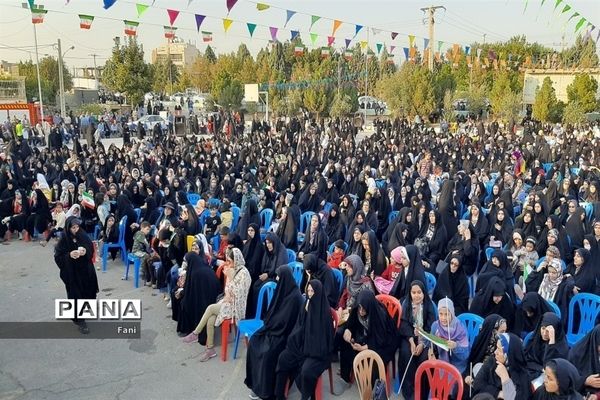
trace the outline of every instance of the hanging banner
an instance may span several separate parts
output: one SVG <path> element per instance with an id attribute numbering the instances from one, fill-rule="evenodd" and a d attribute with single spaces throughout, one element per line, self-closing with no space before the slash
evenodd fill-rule
<path id="1" fill-rule="evenodd" d="M 363 25 L 355 25 L 355 35 L 353 36 L 356 36 L 360 31 L 363 27 Z"/>
<path id="2" fill-rule="evenodd" d="M 205 18 L 205 16 L 203 15 L 195 14 L 195 19 L 198 33 L 200 30 L 200 28 Z"/>
<path id="3" fill-rule="evenodd" d="M 31 10 L 32 23 L 35 24 L 40 24 L 44 22 L 44 18 L 48 11 L 34 6 Z"/>
<path id="4" fill-rule="evenodd" d="M 251 23 L 247 23 L 247 27 L 251 38 L 253 37 L 253 34 L 257 26 L 257 24 Z"/>
<path id="5" fill-rule="evenodd" d="M 352 40 L 353 39 L 345 39 L 345 47 L 347 50 L 349 46 Z"/>
<path id="6" fill-rule="evenodd" d="M 236 4 L 238 0 L 226 0 L 226 6 L 228 10 L 228 14 L 235 5 Z"/>
<path id="7" fill-rule="evenodd" d="M 408 35 L 409 41 L 409 47 L 412 48 L 414 46 L 415 36 L 413 35 Z"/>
<path id="8" fill-rule="evenodd" d="M 496 60 L 497 58 L 497 56 L 495 52 L 496 51 L 490 50 L 488 52 L 488 59 L 492 60 Z"/>
<path id="9" fill-rule="evenodd" d="M 404 47 L 403 50 L 405 57 L 408 62 L 409 59 L 409 49 L 408 47 Z"/>
<path id="10" fill-rule="evenodd" d="M 391 39 L 394 40 L 395 40 L 396 36 L 397 38 L 398 33 L 396 32 L 391 32 Z"/>
<path id="11" fill-rule="evenodd" d="M 288 10 L 286 10 L 286 21 L 284 25 L 284 28 L 290 20 L 296 13 L 296 11 Z"/>
<path id="12" fill-rule="evenodd" d="M 180 12 L 177 10 L 167 9 L 167 12 L 169 17 L 170 25 L 173 26 Z"/>
<path id="13" fill-rule="evenodd" d="M 424 47 L 422 48 L 427 49 L 429 45 L 429 39 L 427 38 L 422 39 L 424 40 Z"/>
<path id="14" fill-rule="evenodd" d="M 377 52 L 378 56 L 380 54 L 383 47 L 383 44 L 381 43 L 376 43 Z"/>
<path id="15" fill-rule="evenodd" d="M 291 33 L 291 41 L 292 41 L 297 37 L 299 36 L 299 31 L 296 31 L 292 30 Z"/>
<path id="16" fill-rule="evenodd" d="M 389 54 L 387 60 L 386 60 L 388 64 L 393 64 L 394 62 L 394 56 L 393 54 Z"/>
<path id="17" fill-rule="evenodd" d="M 223 18 L 223 25 L 225 33 L 228 31 L 231 26 L 233 22 L 233 20 L 225 18 Z"/>
<path id="18" fill-rule="evenodd" d="M 309 30 L 312 29 L 313 25 L 322 17 L 313 15 L 311 17 L 311 24 Z"/>
<path id="19" fill-rule="evenodd" d="M 257 3 L 256 6 L 257 10 L 259 11 L 263 11 L 269 9 L 270 7 L 269 5 L 261 3 Z"/>
<path id="20" fill-rule="evenodd" d="M 168 26 L 164 26 L 164 36 L 165 38 L 170 40 L 175 38 L 175 32 L 177 29 L 176 27 Z"/>
<path id="21" fill-rule="evenodd" d="M 131 36 L 136 36 L 137 34 L 137 29 L 139 25 L 139 23 L 138 22 L 125 20 L 124 22 L 125 26 L 125 30 L 124 31 L 126 35 Z"/>
<path id="22" fill-rule="evenodd" d="M 296 46 L 294 52 L 294 53 L 296 56 L 300 56 L 304 54 L 304 47 L 302 46 Z"/>
<path id="23" fill-rule="evenodd" d="M 80 28 L 89 30 L 91 27 L 92 23 L 94 19 L 94 16 L 86 15 L 79 14 L 80 24 Z"/>
<path id="24" fill-rule="evenodd" d="M 328 36 L 327 40 L 328 44 L 328 47 L 331 47 L 335 41 L 335 37 L 333 36 Z"/>
<path id="25" fill-rule="evenodd" d="M 146 12 L 149 7 L 148 5 L 140 3 L 137 3 L 136 5 L 136 9 L 138 18 L 139 18 Z"/>
<path id="26" fill-rule="evenodd" d="M 117 0 L 103 0 L 103 7 L 104 9 L 108 9 L 114 5 L 116 1 Z M 30 8 L 33 10 L 33 9 L 31 6 L 32 5 L 34 1 L 32 0 L 30 0 Z"/>
<path id="27" fill-rule="evenodd" d="M 332 36 L 334 36 L 337 30 L 338 30 L 342 23 L 343 22 L 339 20 L 335 20 L 334 19 L 333 24 Z"/>
<path id="28" fill-rule="evenodd" d="M 278 28 L 276 27 L 270 27 L 269 30 L 270 30 L 271 38 L 274 42 L 278 42 L 277 37 Z"/>
<path id="29" fill-rule="evenodd" d="M 202 34 L 203 42 L 207 43 L 212 41 L 212 32 L 202 31 Z"/>
<path id="30" fill-rule="evenodd" d="M 458 44 L 453 44 L 452 53 L 454 55 L 459 54 L 460 49 L 460 45 Z"/>
<path id="31" fill-rule="evenodd" d="M 315 46 L 315 43 L 318 37 L 318 34 L 312 33 L 310 33 L 310 38 L 313 46 Z"/>

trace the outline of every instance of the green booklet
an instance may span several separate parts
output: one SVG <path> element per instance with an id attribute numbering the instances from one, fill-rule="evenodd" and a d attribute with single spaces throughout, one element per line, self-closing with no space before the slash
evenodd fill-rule
<path id="1" fill-rule="evenodd" d="M 435 345 L 444 350 L 447 351 L 449 350 L 448 344 L 448 340 L 439 337 L 429 333 L 419 327 L 416 328 L 416 329 L 419 335 L 426 339 Z"/>

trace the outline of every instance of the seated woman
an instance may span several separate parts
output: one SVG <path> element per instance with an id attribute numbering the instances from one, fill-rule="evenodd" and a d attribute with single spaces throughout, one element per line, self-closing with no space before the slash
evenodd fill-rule
<path id="1" fill-rule="evenodd" d="M 597 325 L 581 339 L 570 349 L 568 357 L 569 361 L 575 366 L 581 375 L 582 379 L 582 384 L 578 391 L 584 394 L 598 394 L 600 390 L 600 325 Z"/>
<path id="2" fill-rule="evenodd" d="M 495 219 L 490 227 L 487 240 L 489 243 L 494 242 L 500 242 L 502 247 L 508 244 L 511 238 L 511 234 L 513 231 L 513 223 L 506 214 L 505 209 L 501 209 L 497 211 Z"/>
<path id="3" fill-rule="evenodd" d="M 330 305 L 333 309 L 338 304 L 339 296 L 338 283 L 336 282 L 332 271 L 323 260 L 312 254 L 307 254 L 304 258 L 304 268 L 311 280 L 317 280 L 321 282 L 324 291 Z"/>
<path id="4" fill-rule="evenodd" d="M 30 200 L 30 205 L 29 209 L 30 213 L 26 220 L 25 227 L 30 239 L 33 238 L 35 229 L 40 234 L 44 234 L 47 229 L 49 224 L 52 219 L 47 199 L 41 189 L 36 189 L 31 193 Z"/>
<path id="5" fill-rule="evenodd" d="M 454 365 L 462 374 L 467 367 L 467 361 L 469 354 L 469 344 L 466 327 L 455 315 L 454 306 L 451 300 L 447 299 L 443 299 L 438 304 L 438 319 L 433 324 L 431 330 L 432 334 L 447 341 L 449 351 L 439 348 L 429 342 L 429 359 L 437 358 Z"/>
<path id="6" fill-rule="evenodd" d="M 347 253 L 349 255 L 358 255 L 362 259 L 364 259 L 364 248 L 362 244 L 363 227 L 357 226 L 354 230 L 350 242 L 346 242 L 350 244 L 349 245 Z"/>
<path id="7" fill-rule="evenodd" d="M 253 298 L 252 300 L 253 304 L 257 304 L 261 287 L 267 282 L 275 280 L 276 275 L 276 271 L 279 266 L 286 265 L 288 264 L 288 257 L 286 248 L 284 247 L 279 238 L 274 232 L 268 232 L 265 239 L 263 256 L 261 261 L 258 278 L 253 284 L 252 288 Z M 265 309 L 263 306 L 263 313 Z"/>
<path id="8" fill-rule="evenodd" d="M 486 263 L 481 270 L 477 280 L 476 291 L 479 292 L 488 285 L 491 278 L 495 276 L 500 278 L 504 282 L 506 290 L 512 300 L 515 298 L 514 285 L 514 278 L 511 266 L 507 256 L 505 252 L 501 250 L 494 250 L 490 260 L 486 262 Z"/>
<path id="9" fill-rule="evenodd" d="M 486 393 L 491 395 L 495 398 L 501 398 L 505 400 L 526 400 L 531 398 L 531 385 L 524 368 L 525 364 L 525 357 L 521 340 L 518 336 L 508 333 L 503 333 L 498 336 L 494 353 L 494 357 L 489 357 L 484 363 L 482 367 L 477 374 L 474 381 L 472 394 Z"/>
<path id="10" fill-rule="evenodd" d="M 275 393 L 277 399 L 286 399 L 286 387 L 288 380 L 295 381 L 301 393 L 302 400 L 315 399 L 315 389 L 317 381 L 323 372 L 329 367 L 331 362 L 330 358 L 333 350 L 334 338 L 333 322 L 326 292 L 319 280 L 310 280 L 306 291 L 307 299 L 304 306 L 300 311 L 295 327 L 288 338 L 286 348 L 279 356 L 276 371 L 276 386 Z"/>
<path id="11" fill-rule="evenodd" d="M 427 293 L 425 286 L 421 281 L 412 281 L 410 288 L 410 295 L 406 297 L 402 305 L 402 319 L 399 332 L 400 338 L 399 347 L 398 371 L 400 376 L 414 377 L 416 370 L 421 363 L 427 360 L 427 351 L 424 351 L 426 346 L 424 338 L 416 332 L 416 328 L 420 328 L 429 333 L 432 325 L 436 318 L 434 305 Z M 402 393 L 405 400 L 412 400 L 414 395 L 414 379 L 405 379 L 402 388 Z M 423 390 L 425 397 L 427 393 Z"/>
<path id="12" fill-rule="evenodd" d="M 437 302 L 446 297 L 453 301 L 456 313 L 459 315 L 468 311 L 469 293 L 469 286 L 467 276 L 462 266 L 459 258 L 455 256 L 451 256 L 449 264 L 440 274 L 437 279 L 433 295 L 433 301 Z"/>
<path id="13" fill-rule="evenodd" d="M 427 228 L 419 238 L 427 244 L 426 251 L 423 255 L 425 260 L 424 262 L 425 266 L 434 271 L 438 261 L 446 255 L 445 251 L 448 240 L 446 229 L 442 222 L 440 214 L 437 210 L 431 210 L 428 215 L 429 221 Z"/>
<path id="14" fill-rule="evenodd" d="M 525 351 L 527 366 L 527 372 L 531 381 L 536 380 L 541 374 L 544 366 L 550 360 L 554 358 L 567 358 L 569 349 L 561 320 L 553 313 L 545 313 L 538 327 L 534 332 L 533 337 L 525 347 Z"/>
<path id="15" fill-rule="evenodd" d="M 375 276 L 381 275 L 387 267 L 387 261 L 383 251 L 377 239 L 374 231 L 370 230 L 362 235 L 361 240 L 364 251 L 364 256 L 363 260 L 365 263 L 366 273 L 373 278 Z"/>
<path id="16" fill-rule="evenodd" d="M 473 381 L 473 379 L 483 364 L 488 358 L 493 357 L 496 347 L 497 340 L 499 335 L 507 331 L 507 327 L 506 320 L 496 314 L 491 314 L 485 318 L 481 328 L 474 341 L 468 359 L 469 371 L 465 371 L 465 374 L 470 375 L 465 378 L 465 382 L 470 385 Z"/>
<path id="17" fill-rule="evenodd" d="M 343 325 L 344 331 L 339 344 L 340 352 L 340 360 L 341 380 L 333 391 L 337 396 L 350 386 L 350 378 L 353 367 L 353 360 L 359 352 L 369 349 L 375 351 L 382 359 L 385 365 L 393 360 L 397 345 L 397 332 L 396 325 L 385 308 L 375 297 L 374 293 L 368 290 L 362 290 L 358 297 L 356 306 L 352 309 L 348 321 Z"/>
<path id="18" fill-rule="evenodd" d="M 547 269 L 554 259 L 558 260 L 556 265 L 561 265 L 561 258 L 560 253 L 557 247 L 553 246 L 549 246 L 545 253 L 545 258 L 538 265 L 533 267 L 533 270 L 529 274 L 525 280 L 525 284 L 527 291 L 539 291 L 539 289 L 545 274 L 549 271 Z M 562 266 L 561 269 L 561 275 L 562 273 Z"/>
<path id="19" fill-rule="evenodd" d="M 486 287 L 481 289 L 475 296 L 472 301 L 470 308 L 470 312 L 483 317 L 493 314 L 497 314 L 504 318 L 507 322 L 509 329 L 511 329 L 514 318 L 514 305 L 511 299 L 506 292 L 506 287 L 503 281 L 494 275 L 489 281 Z"/>
<path id="20" fill-rule="evenodd" d="M 364 263 L 362 261 L 357 255 L 349 255 L 340 265 L 340 269 L 346 272 L 345 286 L 339 301 L 337 311 L 340 322 L 342 321 L 346 321 L 352 308 L 356 305 L 357 298 L 362 291 L 367 291 L 376 292 L 371 278 L 366 275 Z"/>
<path id="21" fill-rule="evenodd" d="M 578 248 L 574 253 L 573 263 L 569 265 L 569 266 L 565 272 L 566 275 L 573 277 L 574 283 L 573 294 L 584 293 L 588 293 L 597 294 L 596 277 L 597 272 L 593 268 L 593 263 L 591 254 L 586 248 Z"/>
<path id="22" fill-rule="evenodd" d="M 298 250 L 298 259 L 302 260 L 306 255 L 311 254 L 324 261 L 327 261 L 327 254 L 328 238 L 321 224 L 321 221 L 318 214 L 314 214 L 311 218 L 310 223 L 305 232 L 305 238 Z"/>
<path id="23" fill-rule="evenodd" d="M 564 275 L 563 272 L 561 263 L 559 259 L 553 259 L 549 264 L 545 264 L 545 268 L 543 270 L 547 271 L 543 276 L 542 284 L 540 284 L 538 292 L 543 299 L 554 302 L 558 306 L 561 311 L 561 316 L 565 316 L 565 321 L 567 315 L 570 301 L 575 292 L 574 291 L 575 283 L 573 277 Z"/>
<path id="24" fill-rule="evenodd" d="M 553 312 L 552 308 L 542 296 L 535 292 L 527 292 L 523 298 L 521 304 L 517 305 L 514 323 L 512 328 L 512 332 L 522 337 L 525 334 L 534 331 L 541 321 L 543 315 L 547 312 Z"/>
<path id="25" fill-rule="evenodd" d="M 396 280 L 395 287 L 390 291 L 390 295 L 392 295 L 402 302 L 409 292 L 410 283 L 416 280 L 426 283 L 425 274 L 420 255 L 418 249 L 413 245 L 407 245 L 402 253 L 403 260 L 402 263 L 405 269 L 404 273 L 400 273 L 398 279 Z M 406 262 L 408 259 L 408 265 Z"/>
<path id="26" fill-rule="evenodd" d="M 248 342 L 246 361 L 246 377 L 243 383 L 251 390 L 250 397 L 254 399 L 271 399 L 274 395 L 276 376 L 276 368 L 279 355 L 285 348 L 288 337 L 295 325 L 304 301 L 299 289 L 295 282 L 292 271 L 286 264 L 277 268 L 276 274 L 277 286 L 270 305 L 265 316 L 263 327 L 253 334 Z"/>
<path id="27" fill-rule="evenodd" d="M 373 281 L 379 293 L 384 294 L 389 294 L 394 287 L 396 280 L 402 272 L 405 264 L 408 266 L 408 256 L 406 255 L 406 251 L 404 247 L 398 247 L 392 250 L 390 258 L 390 262 L 385 270 L 380 276 L 376 276 Z"/>
<path id="28" fill-rule="evenodd" d="M 201 357 L 199 361 L 204 362 L 216 356 L 214 348 L 214 335 L 215 327 L 220 326 L 224 320 L 231 319 L 234 321 L 239 321 L 245 318 L 246 308 L 246 303 L 251 282 L 250 274 L 246 268 L 243 256 L 240 250 L 236 248 L 226 250 L 226 260 L 223 271 L 226 277 L 224 296 L 221 300 L 207 307 L 197 327 L 187 336 L 182 340 L 186 343 L 190 343 L 198 341 L 198 335 L 206 328 L 207 335 L 206 346 L 206 350 Z"/>
<path id="29" fill-rule="evenodd" d="M 462 260 L 462 264 L 466 274 L 469 276 L 475 272 L 478 266 L 478 257 L 480 246 L 472 226 L 461 222 L 458 226 L 456 234 L 449 240 L 446 251 L 452 255 L 450 256 L 458 256 Z M 447 257 L 445 261 L 449 261 Z"/>
<path id="30" fill-rule="evenodd" d="M 545 363 L 545 367 L 543 371 L 545 375 L 544 380 L 544 384 L 537 389 L 533 396 L 533 400 L 583 400 L 583 396 L 577 391 L 581 380 L 581 375 L 572 363 L 563 358 L 556 358 L 550 360 Z"/>
<path id="31" fill-rule="evenodd" d="M 0 226 L 0 236 L 4 236 L 6 234 L 6 240 L 9 240 L 13 232 L 17 232 L 21 238 L 25 228 L 27 216 L 29 215 L 29 203 L 23 191 L 21 190 L 16 190 L 14 194 L 14 198 L 10 200 L 6 200 L 0 203 L 3 209 L 0 215 L 3 216 Z"/>

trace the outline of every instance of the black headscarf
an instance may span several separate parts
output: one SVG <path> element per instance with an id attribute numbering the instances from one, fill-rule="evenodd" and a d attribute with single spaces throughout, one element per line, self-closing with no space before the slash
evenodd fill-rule
<path id="1" fill-rule="evenodd" d="M 506 292 L 506 285 L 499 277 L 495 276 L 488 280 L 487 286 L 481 289 L 474 297 L 470 307 L 470 312 L 485 317 L 492 314 L 497 314 L 506 319 L 509 327 L 512 327 L 512 323 L 514 316 L 514 305 Z M 497 305 L 493 300 L 493 296 L 502 296 L 501 300 Z"/>
<path id="2" fill-rule="evenodd" d="M 484 361 L 488 356 L 492 356 L 495 349 L 498 335 L 498 330 L 502 321 L 506 322 L 504 318 L 497 314 L 490 314 L 485 318 L 480 330 L 473 343 L 469 356 L 468 362 L 473 365 Z"/>
<path id="3" fill-rule="evenodd" d="M 413 307 L 412 298 L 409 292 L 402 303 L 402 313 L 399 331 L 400 336 L 407 339 L 414 336 L 415 321 L 413 313 Z M 437 318 L 435 311 L 434 305 L 431 299 L 427 294 L 427 290 L 423 282 L 417 280 L 410 283 L 410 290 L 413 286 L 417 286 L 420 288 L 424 295 L 422 306 L 422 318 L 423 324 L 422 328 L 427 332 L 431 332 L 431 326 Z"/>
<path id="4" fill-rule="evenodd" d="M 295 321 L 302 304 L 303 298 L 293 276 L 292 270 L 286 265 L 283 265 L 278 268 L 276 273 L 279 278 L 276 289 L 271 302 L 264 319 L 264 326 L 255 333 L 260 334 L 267 334 L 273 336 L 287 336 L 291 331 L 294 326 Z"/>
<path id="5" fill-rule="evenodd" d="M 559 393 L 558 394 L 546 392 L 544 384 L 537 389 L 534 395 L 534 400 L 583 400 L 583 396 L 578 391 L 580 384 L 581 376 L 576 367 L 564 358 L 556 358 L 548 361 L 545 365 L 551 369 L 554 373 L 558 382 Z"/>
<path id="6" fill-rule="evenodd" d="M 543 315 L 547 312 L 553 312 L 552 307 L 536 292 L 527 292 L 522 300 L 521 304 L 517 307 L 514 324 L 511 330 L 515 333 L 519 335 L 523 332 L 532 332 L 539 324 Z M 528 317 L 528 312 L 532 313 L 532 315 Z"/>
<path id="7" fill-rule="evenodd" d="M 543 366 L 552 358 L 563 358 L 568 356 L 569 349 L 562 323 L 559 317 L 553 313 L 549 312 L 544 314 L 540 323 L 535 330 L 532 338 L 526 346 L 525 351 L 529 378 L 532 380 L 536 378 L 541 374 Z M 555 345 L 550 345 L 542 339 L 541 332 L 541 327 L 546 327 L 551 325 L 554 329 L 555 333 Z"/>
<path id="8" fill-rule="evenodd" d="M 243 240 L 247 240 L 247 229 L 249 225 L 253 223 L 259 226 L 261 225 L 260 217 L 258 211 L 258 207 L 256 201 L 253 199 L 249 199 L 246 203 L 244 211 L 237 228 L 238 233 Z"/>
<path id="9" fill-rule="evenodd" d="M 254 237 L 250 240 L 249 236 L 247 240 L 244 244 L 242 253 L 246 262 L 246 266 L 250 273 L 253 281 L 257 280 L 260 273 L 260 268 L 264 250 L 263 246 L 260 239 L 260 233 L 259 226 L 253 223 L 248 226 L 254 229 L 255 233 Z"/>
<path id="10" fill-rule="evenodd" d="M 310 275 L 312 280 L 317 280 L 321 282 L 330 306 L 330 307 L 335 308 L 338 302 L 339 294 L 339 287 L 335 280 L 335 279 L 331 270 L 324 261 L 320 259 L 313 254 L 308 254 L 304 256 L 303 262 L 304 268 Z"/>
<path id="11" fill-rule="evenodd" d="M 476 287 L 477 293 L 487 286 L 488 286 L 489 282 L 492 277 L 496 276 L 503 280 L 505 288 L 511 299 L 515 298 L 514 293 L 514 279 L 511 265 L 505 252 L 497 249 L 493 251 L 489 261 L 483 267 L 478 278 Z M 495 266 L 492 261 L 493 258 L 497 258 L 500 262 L 500 266 Z"/>
<path id="12" fill-rule="evenodd" d="M 575 286 L 579 288 L 579 292 L 596 294 L 597 289 L 596 284 L 596 276 L 598 272 L 593 270 L 593 263 L 591 254 L 586 248 L 580 248 L 575 251 L 578 255 L 584 259 L 583 264 L 577 269 L 573 262 L 565 272 L 565 273 L 570 274 L 573 278 Z"/>
<path id="13" fill-rule="evenodd" d="M 577 369 L 580 372 L 583 382 L 588 376 L 600 373 L 600 355 L 598 350 L 600 345 L 600 325 L 597 325 L 581 339 L 570 349 L 568 359 Z"/>
<path id="14" fill-rule="evenodd" d="M 449 264 L 438 277 L 433 295 L 433 299 L 436 303 L 443 298 L 447 297 L 453 301 L 456 315 L 459 315 L 468 311 L 469 289 L 468 279 L 461 262 L 457 256 L 459 263 L 458 269 L 453 273 Z M 451 257 L 451 261 L 455 257 Z"/>
<path id="15" fill-rule="evenodd" d="M 450 238 L 456 234 L 458 222 L 454 214 L 455 209 L 454 198 L 454 180 L 445 180 L 442 184 L 438 201 L 438 209 L 443 223 L 446 228 L 447 233 Z"/>
<path id="16" fill-rule="evenodd" d="M 284 247 L 279 238 L 274 232 L 268 232 L 265 239 L 264 250 L 260 269 L 261 273 L 267 273 L 271 279 L 275 278 L 277 267 L 288 264 L 288 257 L 286 248 Z M 269 251 L 266 245 L 266 241 L 270 241 L 273 245 L 273 251 Z"/>

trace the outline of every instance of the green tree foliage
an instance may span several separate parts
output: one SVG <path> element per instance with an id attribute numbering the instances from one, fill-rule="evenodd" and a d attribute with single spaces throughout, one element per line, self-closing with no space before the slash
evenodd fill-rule
<path id="1" fill-rule="evenodd" d="M 596 94 L 598 89 L 598 82 L 588 74 L 584 73 L 577 75 L 571 84 L 567 86 L 567 96 L 570 103 L 577 102 L 585 114 L 594 111 L 595 111 L 598 106 L 598 102 L 596 98 Z"/>
<path id="2" fill-rule="evenodd" d="M 144 53 L 142 48 L 137 42 L 135 38 L 129 38 L 124 46 L 118 44 L 114 47 L 112 56 L 106 63 L 102 76 L 103 83 L 112 91 L 124 93 L 127 97 L 128 103 L 133 104 L 137 104 L 143 101 L 144 94 L 150 91 L 152 86 L 151 75 L 152 77 L 152 69 L 150 65 L 144 62 Z"/>
<path id="3" fill-rule="evenodd" d="M 435 96 L 433 88 L 433 77 L 430 71 L 426 67 L 411 63 L 404 63 L 396 73 L 388 76 L 381 79 L 377 87 L 377 92 L 388 105 L 389 108 L 397 115 L 401 115 L 408 114 L 409 116 L 420 115 L 427 115 L 435 109 Z"/>
<path id="4" fill-rule="evenodd" d="M 489 98 L 494 114 L 501 119 L 505 121 L 509 121 L 517 116 L 519 111 L 520 105 L 519 95 L 514 92 L 511 87 L 511 80 L 507 71 L 499 71 L 496 75 L 489 96 Z"/>
<path id="5" fill-rule="evenodd" d="M 208 45 L 205 51 L 205 53 L 204 55 L 210 63 L 215 63 L 217 59 L 216 55 L 215 54 L 210 45 Z"/>
<path id="6" fill-rule="evenodd" d="M 339 92 L 341 93 L 335 95 L 332 103 L 331 108 L 329 113 L 331 117 L 343 117 L 351 113 L 353 108 L 352 99 L 348 94 L 343 93 Z"/>
<path id="7" fill-rule="evenodd" d="M 168 93 L 173 94 L 176 90 L 175 88 L 179 82 L 180 76 L 179 70 L 169 58 L 164 60 L 158 60 L 155 64 L 151 66 L 152 74 L 152 91 L 159 93 Z"/>
<path id="8" fill-rule="evenodd" d="M 585 122 L 585 114 L 584 109 L 580 103 L 576 101 L 570 101 L 566 106 L 564 110 L 563 118 L 563 122 L 567 124 L 577 124 Z"/>
<path id="9" fill-rule="evenodd" d="M 545 122 L 549 121 L 553 111 L 556 107 L 558 102 L 550 77 L 546 77 L 543 82 L 541 88 L 538 87 L 533 106 L 533 118 Z"/>
<path id="10" fill-rule="evenodd" d="M 220 93 L 218 100 L 219 104 L 227 109 L 236 110 L 240 108 L 241 104 L 244 94 L 244 90 L 242 84 L 236 79 L 232 79 L 227 85 L 223 87 Z"/>
<path id="11" fill-rule="evenodd" d="M 596 42 L 588 38 L 584 38 L 579 35 L 576 39 L 575 44 L 561 52 L 560 57 L 561 66 L 574 66 L 582 68 L 594 68 L 599 66 L 599 58 L 597 52 Z"/>
<path id="12" fill-rule="evenodd" d="M 444 120 L 448 122 L 452 122 L 455 118 L 454 106 L 455 96 L 454 92 L 449 89 L 447 89 L 444 95 L 443 100 L 443 116 Z"/>
<path id="13" fill-rule="evenodd" d="M 39 67 L 40 71 L 40 77 L 42 89 L 42 96 L 44 104 L 54 104 L 59 87 L 58 63 L 56 58 L 48 56 L 41 59 Z M 20 75 L 25 77 L 26 94 L 29 101 L 39 98 L 38 87 L 37 73 L 35 64 L 31 61 L 19 63 L 19 71 Z M 63 74 L 65 90 L 70 90 L 73 86 L 72 76 L 63 62 Z"/>

